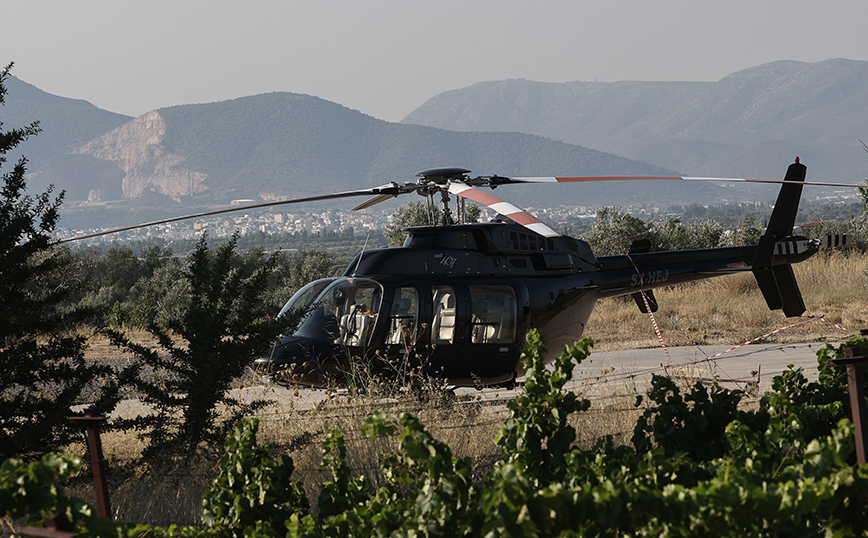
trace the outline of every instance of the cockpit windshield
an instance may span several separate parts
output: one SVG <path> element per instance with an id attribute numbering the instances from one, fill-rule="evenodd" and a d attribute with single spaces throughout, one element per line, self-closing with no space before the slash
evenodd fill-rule
<path id="1" fill-rule="evenodd" d="M 279 312 L 278 318 L 288 313 L 293 310 L 300 311 L 304 311 L 312 304 L 314 300 L 327 285 L 335 280 L 335 277 L 330 277 L 317 280 L 309 283 L 298 290 L 287 302 Z"/>
<path id="2" fill-rule="evenodd" d="M 337 279 L 322 290 L 312 305 L 312 309 L 300 324 L 293 336 L 329 341 L 338 344 L 350 346 L 363 346 L 368 343 L 379 313 L 383 294 L 382 286 L 374 280 L 362 278 L 342 278 Z"/>

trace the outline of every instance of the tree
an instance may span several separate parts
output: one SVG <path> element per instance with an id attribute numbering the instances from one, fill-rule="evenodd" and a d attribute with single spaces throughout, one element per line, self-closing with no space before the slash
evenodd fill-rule
<path id="1" fill-rule="evenodd" d="M 117 400 L 116 384 L 110 381 L 112 372 L 108 368 L 89 364 L 84 360 L 85 338 L 72 330 L 82 318 L 81 310 L 60 307 L 73 290 L 62 276 L 69 258 L 55 248 L 56 242 L 51 235 L 57 224 L 63 193 L 52 198 L 52 188 L 34 198 L 26 194 L 26 158 L 20 157 L 10 172 L 3 173 L 0 197 L 0 373 L 0 460 L 17 454 L 36 453 L 57 449 L 81 433 L 66 421 L 73 405 L 86 403 L 90 399 L 96 412 L 106 412 Z M 0 122 L 0 167 L 7 162 L 6 155 L 29 137 L 39 133 L 38 121 L 25 127 L 4 132 Z M 5 104 L 6 89 L 3 83 L 9 75 L 11 63 L 0 74 L 0 105 Z M 101 379 L 108 381 L 104 390 L 95 388 Z M 95 391 L 85 399 L 86 391 Z"/>
<path id="2" fill-rule="evenodd" d="M 244 258 L 236 253 L 236 236 L 215 251 L 210 250 L 204 235 L 170 287 L 151 296 L 151 315 L 146 330 L 157 338 L 161 350 L 153 349 L 133 341 L 116 329 L 104 329 L 114 343 L 136 355 L 137 363 L 145 367 L 132 383 L 143 395 L 142 400 L 154 408 L 155 414 L 135 420 L 150 443 L 146 453 L 165 450 L 192 456 L 204 442 L 217 443 L 241 415 L 259 407 L 263 403 L 243 404 L 228 394 L 231 385 L 257 357 L 269 349 L 271 343 L 285 326 L 285 320 L 274 320 L 265 297 L 278 257 L 271 256 L 248 273 Z M 229 411 L 221 420 L 220 406 Z"/>
<path id="3" fill-rule="evenodd" d="M 318 279 L 328 277 L 334 275 L 334 256 L 326 252 L 316 251 L 301 251 L 298 257 L 294 259 L 289 269 L 289 277 L 287 284 L 291 292 L 287 297 L 302 287 L 311 282 Z"/>
<path id="4" fill-rule="evenodd" d="M 408 234 L 402 229 L 415 226 L 425 226 L 434 224 L 426 206 L 421 202 L 415 201 L 410 203 L 405 207 L 399 208 L 393 216 L 390 223 L 384 227 L 384 234 L 389 242 L 390 247 L 402 246 Z"/>
<path id="5" fill-rule="evenodd" d="M 592 228 L 585 238 L 591 246 L 596 256 L 621 255 L 627 253 L 630 245 L 636 239 L 650 239 L 651 235 L 646 224 L 640 219 L 633 216 L 628 212 L 617 206 L 599 208 L 596 213 L 596 218 Z"/>
<path id="6" fill-rule="evenodd" d="M 764 232 L 764 228 L 756 222 L 756 218 L 751 215 L 744 215 L 737 228 L 727 235 L 722 238 L 722 246 L 757 245 Z"/>
<path id="7" fill-rule="evenodd" d="M 399 208 L 393 216 L 390 223 L 384 227 L 384 234 L 391 247 L 402 246 L 407 235 L 402 229 L 410 227 L 435 225 L 441 211 L 435 209 L 432 215 L 427 206 L 421 202 L 415 201 L 410 203 L 405 207 Z M 478 204 L 468 203 L 462 217 L 468 224 L 477 222 L 481 214 Z"/>
<path id="8" fill-rule="evenodd" d="M 696 224 L 686 224 L 679 218 L 670 217 L 663 221 L 651 223 L 648 228 L 652 244 L 652 251 L 669 251 L 695 249 L 713 248 L 717 246 L 723 234 L 722 227 L 717 222 L 710 220 L 705 220 Z"/>

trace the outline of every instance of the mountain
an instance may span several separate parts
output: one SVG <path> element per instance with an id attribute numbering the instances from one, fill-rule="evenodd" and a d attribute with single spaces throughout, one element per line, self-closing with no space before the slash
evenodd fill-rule
<path id="1" fill-rule="evenodd" d="M 20 126 L 38 120 L 43 131 L 28 143 L 28 159 L 41 159 L 64 153 L 131 120 L 130 116 L 115 113 L 100 109 L 84 100 L 66 98 L 50 94 L 11 75 L 5 82 L 7 90 L 6 105 L 0 109 L 4 124 L 11 126 Z"/>
<path id="2" fill-rule="evenodd" d="M 520 80 L 485 82 L 435 96 L 402 120 L 403 124 L 417 124 L 459 131 L 492 131 L 529 133 L 624 156 L 693 175 L 779 178 L 782 174 L 782 165 L 797 155 L 808 165 L 810 178 L 818 180 L 862 182 L 868 169 L 868 160 L 858 140 L 868 138 L 868 62 L 834 59 L 815 63 L 779 61 L 736 72 L 716 82 L 651 82 L 629 81 L 608 83 L 586 82 L 548 83 Z"/>
<path id="3" fill-rule="evenodd" d="M 270 200 L 372 187 L 393 181 L 413 180 L 419 171 L 440 166 L 462 166 L 478 174 L 555 175 L 672 175 L 673 171 L 610 154 L 533 135 L 514 133 L 453 132 L 435 128 L 386 122 L 317 97 L 290 93 L 271 93 L 214 103 L 177 106 L 157 110 L 132 119 L 107 113 L 85 123 L 83 111 L 100 112 L 84 102 L 64 100 L 29 109 L 27 114 L 15 110 L 18 124 L 40 117 L 46 130 L 58 125 L 77 125 L 79 130 L 53 134 L 46 142 L 51 151 L 47 156 L 30 145 L 43 134 L 21 145 L 31 161 L 29 168 L 38 187 L 50 183 L 67 191 L 64 219 L 76 210 L 75 221 L 79 226 L 82 215 L 105 226 L 144 220 L 143 207 L 179 213 L 193 208 L 227 203 L 235 199 Z M 514 201 L 537 206 L 631 203 L 643 200 L 643 194 L 627 184 L 563 187 L 535 186 L 509 191 Z M 688 201 L 716 191 L 712 185 L 669 185 L 659 191 L 673 199 Z M 66 117 L 83 118 L 74 122 L 59 122 Z M 21 103 L 9 101 L 7 109 Z M 135 213 L 122 208 L 139 208 Z"/>

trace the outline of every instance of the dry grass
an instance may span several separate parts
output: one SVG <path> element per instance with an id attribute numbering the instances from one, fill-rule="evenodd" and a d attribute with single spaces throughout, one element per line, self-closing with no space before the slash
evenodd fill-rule
<path id="1" fill-rule="evenodd" d="M 696 283 L 655 290 L 660 310 L 654 314 L 667 345 L 690 345 L 692 341 L 701 344 L 738 344 L 799 321 L 799 318 L 786 318 L 781 312 L 768 309 L 752 275 L 748 273 L 716 278 Z M 829 322 L 844 326 L 854 333 L 868 326 L 868 279 L 865 274 L 868 255 L 852 254 L 848 256 L 838 253 L 831 256 L 816 256 L 793 267 L 807 308 L 806 315 L 824 315 Z M 598 351 L 652 347 L 659 345 L 649 317 L 639 312 L 632 299 L 615 298 L 599 302 L 585 334 L 593 338 Z M 847 337 L 845 333 L 821 321 L 813 321 L 775 335 L 769 342 L 835 342 Z"/>

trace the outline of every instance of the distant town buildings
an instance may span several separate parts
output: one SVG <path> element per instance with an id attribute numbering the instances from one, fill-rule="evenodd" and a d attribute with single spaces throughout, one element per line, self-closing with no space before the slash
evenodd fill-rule
<path id="1" fill-rule="evenodd" d="M 163 224 L 126 232 L 112 236 L 112 240 L 144 240 L 152 238 L 161 238 L 167 241 L 198 238 L 205 231 L 212 237 L 225 237 L 237 232 L 242 235 L 252 232 L 261 232 L 267 234 L 298 233 L 302 231 L 313 234 L 325 232 L 344 232 L 352 228 L 355 235 L 380 234 L 393 217 L 393 212 L 370 210 L 363 211 L 331 210 L 316 212 L 295 211 L 291 212 L 255 211 L 248 213 L 237 213 Z M 579 219 L 594 219 L 594 209 L 580 207 L 567 209 L 529 209 L 533 214 L 551 225 L 559 225 L 564 222 L 573 222 Z M 76 236 L 105 230 L 103 229 L 67 229 L 60 231 L 63 236 Z M 480 221 L 489 221 L 495 216 L 493 212 L 483 209 Z"/>

